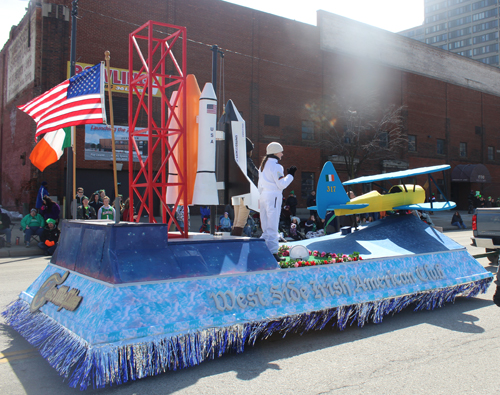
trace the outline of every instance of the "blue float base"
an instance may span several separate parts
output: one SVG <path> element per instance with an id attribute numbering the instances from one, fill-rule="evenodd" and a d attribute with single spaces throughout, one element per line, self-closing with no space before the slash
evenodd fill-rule
<path id="1" fill-rule="evenodd" d="M 157 375 L 168 370 L 175 370 L 190 367 L 231 352 L 242 353 L 246 345 L 254 345 L 257 340 L 266 338 L 275 333 L 280 333 L 284 337 L 289 333 L 302 333 L 312 330 L 320 330 L 326 327 L 337 327 L 341 330 L 354 323 L 362 327 L 368 322 L 381 323 L 384 316 L 397 313 L 411 305 L 415 305 L 414 310 L 431 310 L 453 302 L 457 296 L 473 297 L 480 293 L 485 293 L 492 279 L 485 279 L 471 283 L 409 295 L 289 316 L 276 320 L 264 320 L 225 327 L 214 328 L 166 337 L 146 338 L 139 342 L 130 344 L 116 343 L 93 347 L 60 324 L 42 313 L 30 314 L 28 303 L 17 299 L 3 314 L 7 322 L 34 346 L 38 348 L 42 356 L 64 377 L 69 377 L 69 385 L 84 390 L 90 386 L 94 388 L 102 388 L 108 385 L 117 385 L 149 376 Z"/>
<path id="2" fill-rule="evenodd" d="M 367 260 L 293 269 L 279 269 L 262 240 L 241 239 L 167 242 L 159 226 L 112 225 L 69 223 L 55 257 L 38 278 L 2 314 L 7 322 L 40 351 L 44 358 L 62 375 L 69 378 L 70 386 L 84 389 L 120 384 L 166 371 L 189 367 L 230 352 L 242 352 L 246 346 L 275 333 L 303 332 L 336 325 L 341 330 L 354 323 L 361 327 L 368 321 L 380 323 L 385 315 L 396 313 L 411 305 L 417 310 L 438 308 L 460 296 L 471 297 L 486 291 L 493 278 L 465 249 L 440 236 L 429 253 L 421 249 L 404 254 L 401 248 L 385 257 L 380 257 L 380 249 Z M 405 226 L 393 226 L 398 234 L 391 236 L 390 226 L 379 233 L 386 240 L 384 249 L 402 242 L 401 233 L 406 229 L 410 238 L 428 230 L 410 218 L 397 221 L 413 221 Z M 379 245 L 373 233 L 367 232 L 368 244 L 361 231 L 342 239 L 343 247 L 355 248 L 355 243 L 367 247 Z M 75 310 L 59 307 L 66 302 L 63 296 L 77 290 L 82 299 Z M 29 310 L 40 301 L 40 293 L 49 300 L 34 312 Z M 59 279 L 53 293 L 47 292 L 47 282 Z M 334 241 L 327 239 L 330 252 L 340 252 Z M 137 236 L 144 242 L 133 248 Z M 148 239 L 148 231 L 156 234 Z"/>

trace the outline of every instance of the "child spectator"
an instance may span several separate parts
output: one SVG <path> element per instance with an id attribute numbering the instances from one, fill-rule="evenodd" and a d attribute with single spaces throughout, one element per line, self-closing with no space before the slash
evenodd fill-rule
<path id="1" fill-rule="evenodd" d="M 40 241 L 37 246 L 44 251 L 46 255 L 53 255 L 57 247 L 57 243 L 59 239 L 60 233 L 59 229 L 57 228 L 56 221 L 49 218 L 47 221 L 47 227 L 43 231 L 43 232 L 40 236 Z"/>
<path id="2" fill-rule="evenodd" d="M 114 208 L 109 205 L 110 200 L 108 196 L 104 196 L 103 201 L 103 206 L 99 209 L 98 214 L 98 219 L 114 220 L 116 213 Z"/>
<path id="3" fill-rule="evenodd" d="M 176 210 L 175 217 L 179 225 L 180 229 L 177 230 L 183 230 L 185 229 L 184 216 L 184 206 L 182 205 L 178 205 Z M 188 224 L 187 231 L 189 231 L 190 223 L 190 217 L 189 206 L 188 209 Z"/>
<path id="4" fill-rule="evenodd" d="M 318 229 L 317 228 L 315 217 L 314 215 L 311 215 L 309 219 L 306 222 L 304 226 L 306 235 L 310 232 L 314 232 Z"/>
<path id="5" fill-rule="evenodd" d="M 33 234 L 39 236 L 43 233 L 45 222 L 44 218 L 39 214 L 35 208 L 32 208 L 29 214 L 24 217 L 21 221 L 21 228 L 24 232 L 24 241 L 26 248 L 30 247 L 30 240 Z"/>
<path id="6" fill-rule="evenodd" d="M 223 232 L 230 232 L 231 230 L 231 221 L 229 217 L 228 212 L 224 212 L 224 216 L 220 219 L 220 230 Z"/>
<path id="7" fill-rule="evenodd" d="M 210 219 L 206 217 L 203 217 L 202 224 L 199 230 L 200 233 L 210 233 Z"/>

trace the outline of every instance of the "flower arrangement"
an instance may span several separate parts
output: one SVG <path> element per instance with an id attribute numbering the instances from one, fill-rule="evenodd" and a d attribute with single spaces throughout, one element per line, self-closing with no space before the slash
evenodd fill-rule
<path id="1" fill-rule="evenodd" d="M 309 260 L 294 259 L 294 260 L 291 259 L 279 262 L 280 268 L 296 268 L 300 267 L 324 265 L 329 264 L 347 262 L 363 260 L 362 259 L 358 252 L 354 252 L 348 255 L 344 254 L 340 254 L 325 252 L 320 252 L 316 250 L 312 251 L 308 250 L 309 254 Z M 279 248 L 278 255 L 281 257 L 289 257 L 289 246 L 284 245 Z"/>

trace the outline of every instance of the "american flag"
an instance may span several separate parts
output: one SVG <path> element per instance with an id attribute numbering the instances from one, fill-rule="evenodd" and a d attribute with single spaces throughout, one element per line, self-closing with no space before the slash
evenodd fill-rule
<path id="1" fill-rule="evenodd" d="M 212 114 L 216 114 L 217 110 L 217 105 L 215 104 L 207 104 L 207 113 Z"/>
<path id="2" fill-rule="evenodd" d="M 36 137 L 65 127 L 86 124 L 106 123 L 106 115 L 104 105 L 104 63 L 100 63 L 72 77 L 22 106 L 17 107 L 21 110 L 25 112 L 34 119 L 37 125 Z"/>

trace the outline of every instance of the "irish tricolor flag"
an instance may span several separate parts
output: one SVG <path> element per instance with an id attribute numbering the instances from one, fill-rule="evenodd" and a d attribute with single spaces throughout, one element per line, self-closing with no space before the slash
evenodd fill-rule
<path id="1" fill-rule="evenodd" d="M 332 174 L 327 174 L 326 177 L 326 181 L 329 182 L 333 182 L 334 180 L 334 175 Z"/>
<path id="2" fill-rule="evenodd" d="M 56 162 L 62 156 L 64 149 L 71 146 L 71 127 L 66 128 L 46 133 L 43 137 L 37 144 L 31 153 L 29 157 L 33 165 L 43 172 L 46 167 Z"/>

